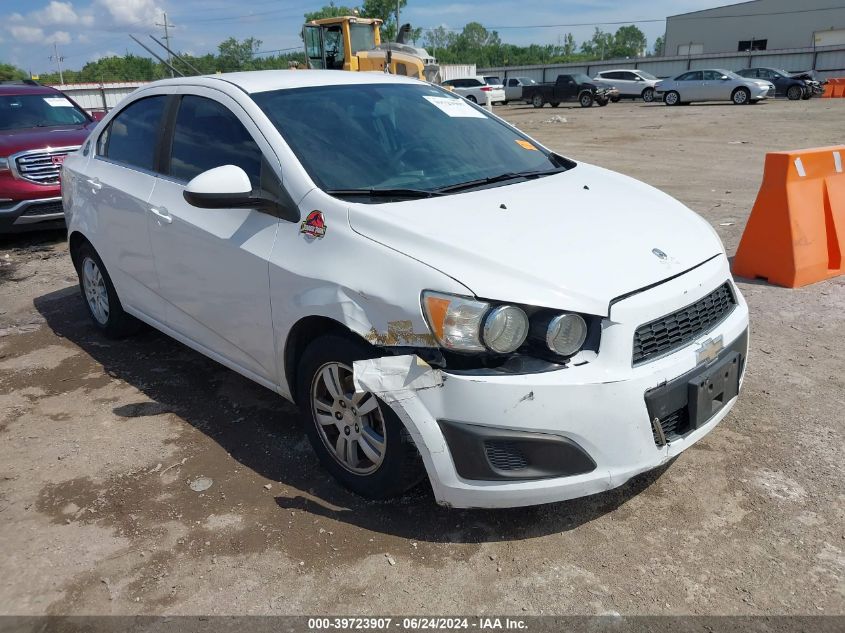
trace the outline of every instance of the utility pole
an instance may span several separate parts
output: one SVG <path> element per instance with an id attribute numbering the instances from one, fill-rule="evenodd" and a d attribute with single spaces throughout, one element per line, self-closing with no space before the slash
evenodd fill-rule
<path id="1" fill-rule="evenodd" d="M 398 41 L 398 37 L 400 25 L 400 0 L 397 0 L 396 5 L 396 38 Z"/>
<path id="2" fill-rule="evenodd" d="M 175 26 L 171 23 L 168 23 L 168 20 L 166 12 L 163 12 L 163 23 L 156 23 L 155 26 L 160 26 L 164 28 L 164 39 L 166 43 L 168 51 L 168 64 L 172 64 L 172 61 L 170 51 L 171 45 L 169 33 L 169 28 Z M 171 68 L 171 77 L 175 77 L 173 71 Z"/>
<path id="3" fill-rule="evenodd" d="M 61 63 L 64 59 L 63 57 L 59 55 L 57 48 L 57 44 L 54 40 L 54 55 L 49 58 L 51 61 L 55 61 L 57 65 L 58 70 L 60 79 L 60 84 L 64 86 L 63 73 Z"/>

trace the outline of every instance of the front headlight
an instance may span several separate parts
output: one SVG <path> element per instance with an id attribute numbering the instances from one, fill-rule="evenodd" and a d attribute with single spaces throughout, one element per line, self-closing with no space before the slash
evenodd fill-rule
<path id="1" fill-rule="evenodd" d="M 524 343 L 528 333 L 529 325 L 528 317 L 522 309 L 509 305 L 504 305 L 495 308 L 488 314 L 484 321 L 483 332 L 483 341 L 492 351 L 499 353 L 510 353 L 516 350 Z"/>
<path id="2" fill-rule="evenodd" d="M 587 325 L 583 317 L 577 314 L 569 313 L 563 313 L 553 318 L 549 323 L 546 333 L 546 343 L 550 350 L 562 356 L 571 356 L 578 352 L 584 344 L 587 334 Z"/>
<path id="3" fill-rule="evenodd" d="M 488 303 L 454 295 L 425 291 L 422 296 L 423 307 L 430 329 L 441 346 L 450 350 L 468 352 L 479 352 L 484 351 L 485 347 L 480 339 L 480 335 L 483 318 L 490 307 Z"/>
<path id="4" fill-rule="evenodd" d="M 9 165 L 8 158 L 4 157 L 0 157 L 0 172 L 9 170 Z"/>

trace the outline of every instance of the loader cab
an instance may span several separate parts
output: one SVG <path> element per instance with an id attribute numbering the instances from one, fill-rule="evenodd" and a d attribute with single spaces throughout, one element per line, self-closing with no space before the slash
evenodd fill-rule
<path id="1" fill-rule="evenodd" d="M 303 28 L 303 38 L 309 68 L 354 71 L 362 70 L 359 66 L 358 53 L 375 49 L 381 43 L 380 34 L 381 20 L 360 18 L 353 16 L 342 16 L 317 20 L 306 23 Z"/>

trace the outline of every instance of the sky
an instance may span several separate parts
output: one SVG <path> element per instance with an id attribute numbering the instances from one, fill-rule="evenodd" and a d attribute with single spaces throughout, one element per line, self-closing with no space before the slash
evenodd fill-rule
<path id="1" fill-rule="evenodd" d="M 249 0 L 242 2 L 227 0 L 0 0 L 0 62 L 10 63 L 35 74 L 55 69 L 54 44 L 63 60 L 63 68 L 80 69 L 87 61 L 108 55 L 129 53 L 149 55 L 127 36 L 131 33 L 152 43 L 146 35 L 162 36 L 163 13 L 174 26 L 170 29 L 172 48 L 197 55 L 216 51 L 217 44 L 229 37 L 243 39 L 252 36 L 262 40 L 262 52 L 302 46 L 299 35 L 304 13 L 328 4 L 328 0 Z M 729 0 L 651 0 L 647 2 L 626 0 L 491 0 L 483 2 L 452 2 L 444 0 L 410 0 L 401 15 L 402 22 L 410 22 L 415 27 L 433 28 L 439 26 L 460 30 L 467 22 L 476 21 L 498 31 L 503 41 L 519 45 L 556 43 L 571 31 L 578 43 L 590 37 L 595 26 L 613 32 L 622 23 L 637 21 L 651 45 L 665 30 L 665 16 L 734 3 Z M 336 4 L 354 4 L 353 0 Z"/>

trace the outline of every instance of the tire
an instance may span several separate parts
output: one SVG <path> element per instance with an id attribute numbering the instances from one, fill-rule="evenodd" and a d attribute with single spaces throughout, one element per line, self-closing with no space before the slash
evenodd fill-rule
<path id="1" fill-rule="evenodd" d="M 802 91 L 802 100 L 808 100 L 812 98 L 813 96 L 813 92 L 811 88 L 804 88 Z"/>
<path id="2" fill-rule="evenodd" d="M 654 89 L 649 87 L 644 89 L 641 94 L 642 100 L 647 103 L 650 103 L 654 101 Z"/>
<path id="3" fill-rule="evenodd" d="M 467 98 L 470 102 L 477 104 L 478 103 L 476 98 L 472 95 L 468 95 Z"/>
<path id="4" fill-rule="evenodd" d="M 532 98 L 531 102 L 534 108 L 541 108 L 545 105 L 545 101 L 542 95 L 536 93 Z"/>
<path id="5" fill-rule="evenodd" d="M 501 105 L 505 106 L 509 104 L 508 100 L 506 100 L 501 102 Z"/>
<path id="6" fill-rule="evenodd" d="M 553 108 L 555 108 L 559 107 L 560 103 L 561 102 L 550 102 L 550 106 Z"/>
<path id="7" fill-rule="evenodd" d="M 359 495 L 371 499 L 384 499 L 400 495 L 421 480 L 425 473 L 420 456 L 407 430 L 390 407 L 372 394 L 356 395 L 352 383 L 353 361 L 377 357 L 377 351 L 362 341 L 333 333 L 317 339 L 308 346 L 298 364 L 297 398 L 307 436 L 320 462 L 340 484 Z M 366 414 L 356 411 L 356 405 L 369 408 Z M 318 411 L 323 411 L 321 424 Z M 339 458 L 336 447 L 343 456 Z"/>
<path id="8" fill-rule="evenodd" d="M 125 312 L 103 262 L 90 243 L 85 242 L 77 249 L 73 259 L 77 269 L 81 294 L 89 315 L 95 327 L 110 338 L 121 338 L 136 333 L 141 327 L 141 322 Z"/>
<path id="9" fill-rule="evenodd" d="M 679 93 L 676 91 L 670 91 L 664 94 L 663 100 L 665 104 L 670 106 L 679 105 L 681 102 Z"/>
<path id="10" fill-rule="evenodd" d="M 588 108 L 592 106 L 594 99 L 592 93 L 584 91 L 579 97 L 579 102 L 581 107 Z"/>
<path id="11" fill-rule="evenodd" d="M 741 87 L 734 90 L 731 96 L 731 101 L 736 105 L 744 105 L 750 103 L 750 91 L 746 88 Z"/>
<path id="12" fill-rule="evenodd" d="M 621 99 L 621 97 L 614 97 L 609 100 L 614 103 L 618 103 Z"/>
<path id="13" fill-rule="evenodd" d="M 599 105 L 597 106 L 603 107 L 607 105 L 608 105 L 609 102 L 608 99 L 599 99 L 595 102 Z"/>
<path id="14" fill-rule="evenodd" d="M 799 85 L 793 85 L 788 88 L 786 95 L 789 100 L 799 100 L 803 98 L 805 92 Z"/>

